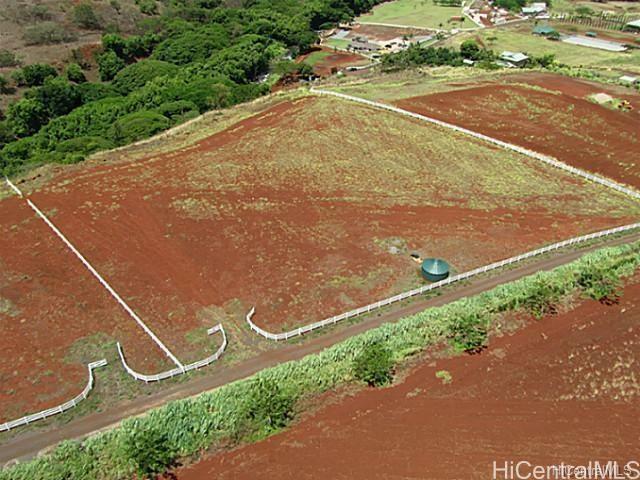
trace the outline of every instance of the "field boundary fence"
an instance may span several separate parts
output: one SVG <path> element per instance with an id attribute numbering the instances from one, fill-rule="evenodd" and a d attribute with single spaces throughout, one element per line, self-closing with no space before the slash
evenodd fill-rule
<path id="1" fill-rule="evenodd" d="M 543 162 L 593 182 L 598 183 L 621 192 L 635 199 L 640 200 L 640 192 L 609 179 L 585 171 L 567 164 L 547 155 L 542 154 L 462 127 L 394 106 L 341 93 L 332 91 L 311 88 L 310 92 L 322 95 L 333 96 L 354 102 L 364 104 L 372 107 L 389 111 L 437 125 L 487 142 Z"/>
<path id="2" fill-rule="evenodd" d="M 169 349 L 124 300 L 80 252 L 54 224 L 30 199 L 26 198 L 26 201 L 29 206 L 46 224 L 65 245 L 80 261 L 117 302 L 125 311 L 147 334 L 165 354 L 169 358 L 176 364 L 178 368 L 183 368 L 182 364 L 177 358 Z M 14 192 L 24 199 L 24 196 L 20 189 L 16 186 L 5 176 L 5 181 Z"/>
<path id="3" fill-rule="evenodd" d="M 458 282 L 507 266 L 516 264 L 524 260 L 566 247 L 608 236 L 640 229 L 640 223 L 634 223 L 573 238 L 559 242 L 506 259 L 499 261 L 426 285 L 392 296 L 350 311 L 282 333 L 275 333 L 269 332 L 256 325 L 251 319 L 256 311 L 253 306 L 245 317 L 250 329 L 265 338 L 276 341 L 287 340 L 339 322 L 365 314 L 418 295 L 421 295 L 445 286 Z"/>
<path id="4" fill-rule="evenodd" d="M 64 412 L 75 407 L 81 402 L 87 398 L 94 385 L 95 381 L 93 371 L 95 369 L 107 365 L 107 360 L 103 359 L 95 362 L 92 362 L 87 365 L 89 377 L 87 384 L 80 394 L 68 401 L 60 405 L 32 414 L 20 418 L 15 420 L 0 424 L 0 431 L 8 431 L 14 428 L 32 423 Z"/>
<path id="5" fill-rule="evenodd" d="M 228 342 L 226 334 L 222 325 L 219 324 L 207 330 L 207 335 L 212 335 L 217 332 L 221 332 L 223 341 L 221 345 L 214 354 L 203 359 L 183 366 L 182 368 L 178 367 L 158 374 L 150 375 L 142 374 L 137 372 L 130 367 L 126 361 L 123 350 L 119 341 L 117 344 L 118 353 L 124 368 L 129 374 L 137 380 L 147 383 L 157 382 L 196 370 L 209 365 L 219 359 L 225 350 Z"/>
<path id="6" fill-rule="evenodd" d="M 250 309 L 245 318 L 250 328 L 262 337 L 275 341 L 281 341 L 306 334 L 318 329 L 329 326 L 348 319 L 353 318 L 390 305 L 484 273 L 518 263 L 530 258 L 563 248 L 608 236 L 631 231 L 640 228 L 640 223 L 634 223 L 568 239 L 468 271 L 431 284 L 422 286 L 381 300 L 347 312 L 285 332 L 277 333 L 269 332 L 255 324 L 252 319 L 256 311 L 255 306 Z M 574 167 L 542 154 L 442 121 L 386 104 L 336 92 L 312 88 L 311 93 L 333 96 L 389 111 L 421 120 L 474 137 L 538 160 L 596 183 L 609 187 L 640 201 L 640 193 L 621 184 Z"/>

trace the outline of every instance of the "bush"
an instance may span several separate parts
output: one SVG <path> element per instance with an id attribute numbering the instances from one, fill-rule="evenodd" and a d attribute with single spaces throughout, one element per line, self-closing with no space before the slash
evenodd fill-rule
<path id="1" fill-rule="evenodd" d="M 75 83 L 83 83 L 87 81 L 86 77 L 81 67 L 76 63 L 72 63 L 67 66 L 65 71 L 65 75 L 68 80 Z"/>
<path id="2" fill-rule="evenodd" d="M 148 82 L 153 79 L 160 76 L 170 76 L 175 75 L 178 71 L 178 67 L 170 63 L 156 60 L 142 60 L 134 64 L 128 66 L 118 72 L 113 80 L 113 87 L 122 94 L 125 95 L 143 86 Z"/>
<path id="3" fill-rule="evenodd" d="M 256 433 L 262 437 L 287 426 L 293 417 L 293 408 L 297 399 L 291 394 L 286 392 L 280 383 L 279 383 L 260 375 L 251 381 L 248 387 L 248 393 L 245 399 L 244 410 L 244 414 L 249 423 L 250 431 L 245 433 L 253 434 Z"/>
<path id="4" fill-rule="evenodd" d="M 19 70 L 17 70 L 13 73 L 13 77 L 19 86 L 26 86 L 30 87 L 42 85 L 47 79 L 55 77 L 58 75 L 54 67 L 46 64 L 31 64 L 33 65 L 28 65 Z"/>
<path id="5" fill-rule="evenodd" d="M 0 68 L 5 67 L 11 67 L 19 65 L 20 63 L 15 54 L 15 53 L 5 49 L 1 49 L 0 52 Z"/>
<path id="6" fill-rule="evenodd" d="M 43 22 L 33 26 L 27 27 L 24 32 L 23 37 L 27 45 L 41 45 L 62 43 L 74 41 L 78 38 L 76 35 L 55 22 Z"/>
<path id="7" fill-rule="evenodd" d="M 353 367 L 355 377 L 371 386 L 381 386 L 391 382 L 393 375 L 393 362 L 390 351 L 381 342 L 376 342 L 366 346 L 360 354 L 355 358 Z"/>
<path id="8" fill-rule="evenodd" d="M 94 83 L 88 82 L 76 86 L 82 100 L 82 104 L 85 104 L 110 97 L 119 97 L 120 95 L 112 85 L 103 83 Z"/>
<path id="9" fill-rule="evenodd" d="M 125 442 L 125 450 L 126 454 L 135 466 L 135 472 L 140 479 L 148 479 L 155 478 L 159 475 L 167 473 L 170 469 L 176 465 L 175 461 L 177 453 L 172 447 L 168 437 L 167 433 L 158 428 L 154 428 L 141 422 L 141 427 L 136 435 L 128 437 Z"/>
<path id="10" fill-rule="evenodd" d="M 139 0 L 135 3 L 137 3 L 141 13 L 145 15 L 156 15 L 158 12 L 158 8 L 157 4 L 155 0 Z"/>
<path id="11" fill-rule="evenodd" d="M 2 75 L 0 75 L 0 94 L 4 94 L 11 93 L 13 89 L 12 89 L 8 80 Z"/>
<path id="12" fill-rule="evenodd" d="M 469 353 L 476 353 L 486 347 L 488 331 L 488 327 L 490 319 L 488 315 L 478 312 L 473 312 L 465 309 L 455 316 L 449 327 L 451 333 L 449 337 L 454 347 L 459 350 Z"/>
<path id="13" fill-rule="evenodd" d="M 156 112 L 170 119 L 175 122 L 179 118 L 190 112 L 195 112 L 197 117 L 198 113 L 199 114 L 197 106 L 193 102 L 182 100 L 175 101 L 169 102 L 164 103 L 154 110 Z"/>
<path id="14" fill-rule="evenodd" d="M 92 6 L 87 3 L 81 3 L 73 8 L 72 13 L 72 19 L 73 23 L 82 28 L 86 29 L 95 30 L 100 28 L 100 22 L 94 11 Z"/>
<path id="15" fill-rule="evenodd" d="M 49 116 L 47 110 L 43 104 L 36 99 L 30 98 L 25 98 L 10 105 L 7 114 L 7 118 L 12 128 L 14 134 L 18 137 L 24 137 L 35 134 L 48 120 Z"/>
<path id="16" fill-rule="evenodd" d="M 113 79 L 119 71 L 125 68 L 125 62 L 117 54 L 110 50 L 99 55 L 97 59 L 98 66 L 101 80 L 105 81 L 109 81 Z"/>
<path id="17" fill-rule="evenodd" d="M 134 142 L 151 136 L 169 127 L 171 122 L 165 117 L 155 112 L 145 110 L 128 114 L 116 120 L 109 132 L 109 137 L 117 144 L 121 145 Z"/>

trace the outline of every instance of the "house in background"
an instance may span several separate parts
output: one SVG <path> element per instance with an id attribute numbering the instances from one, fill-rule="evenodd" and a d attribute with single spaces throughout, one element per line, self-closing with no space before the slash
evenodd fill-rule
<path id="1" fill-rule="evenodd" d="M 516 67 L 520 68 L 525 66 L 529 59 L 528 56 L 521 52 L 515 52 L 505 51 L 501 53 L 499 58 L 501 64 L 507 66 L 512 67 Z"/>

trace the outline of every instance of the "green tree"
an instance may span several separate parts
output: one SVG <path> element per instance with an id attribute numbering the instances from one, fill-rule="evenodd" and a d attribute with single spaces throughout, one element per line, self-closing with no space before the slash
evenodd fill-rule
<path id="1" fill-rule="evenodd" d="M 75 6 L 72 11 L 72 19 L 75 24 L 80 27 L 86 29 L 95 30 L 100 28 L 100 22 L 94 11 L 92 6 L 87 3 L 82 3 Z"/>
<path id="2" fill-rule="evenodd" d="M 63 77 L 58 77 L 47 79 L 42 87 L 36 88 L 28 92 L 26 97 L 37 99 L 45 108 L 48 114 L 49 118 L 52 118 L 67 114 L 77 107 L 81 105 L 82 101 L 80 92 L 76 86 Z"/>
<path id="3" fill-rule="evenodd" d="M 390 350 L 379 342 L 375 342 L 366 346 L 363 350 L 354 360 L 353 368 L 355 377 L 371 386 L 381 386 L 390 382 L 393 377 L 393 362 Z"/>
<path id="4" fill-rule="evenodd" d="M 30 98 L 26 98 L 10 105 L 7 112 L 7 118 L 12 128 L 14 134 L 18 137 L 25 137 L 36 133 L 48 120 L 49 116 L 46 108 L 41 102 L 36 99 Z"/>
<path id="5" fill-rule="evenodd" d="M 476 60 L 480 58 L 481 49 L 475 41 L 470 39 L 463 42 L 460 46 L 460 52 L 463 57 L 467 59 Z"/>
<path id="6" fill-rule="evenodd" d="M 155 60 L 146 59 L 128 66 L 118 72 L 113 80 L 113 85 L 121 94 L 127 94 L 143 86 L 148 82 L 159 76 L 171 76 L 177 74 L 179 67 L 171 63 Z"/>
<path id="7" fill-rule="evenodd" d="M 72 63 L 67 66 L 65 71 L 65 75 L 68 80 L 75 83 L 83 83 L 87 81 L 86 77 L 81 67 L 76 63 Z"/>
<path id="8" fill-rule="evenodd" d="M 103 81 L 109 81 L 113 79 L 118 72 L 126 66 L 125 62 L 112 51 L 110 50 L 100 54 L 97 60 L 100 76 Z"/>
<path id="9" fill-rule="evenodd" d="M 149 137 L 163 130 L 167 129 L 170 125 L 170 120 L 158 113 L 145 110 L 128 114 L 116 120 L 111 129 L 110 136 L 115 142 L 123 144 L 130 143 Z"/>
<path id="10" fill-rule="evenodd" d="M 47 79 L 55 77 L 58 75 L 56 69 L 50 65 L 44 64 L 31 64 L 33 65 L 28 65 L 19 70 L 17 70 L 13 73 L 13 77 L 19 86 L 26 86 L 30 87 L 42 85 Z"/>
<path id="11" fill-rule="evenodd" d="M 176 464 L 177 453 L 168 440 L 168 434 L 159 428 L 150 428 L 146 426 L 136 430 L 127 437 L 124 450 L 135 466 L 137 475 L 142 479 L 152 479 L 171 470 Z"/>
<path id="12" fill-rule="evenodd" d="M 293 410 L 296 398 L 291 394 L 286 392 L 282 386 L 275 382 L 268 380 L 262 376 L 257 376 L 251 383 L 249 393 L 245 401 L 245 414 L 253 428 L 257 429 L 265 434 L 278 430 L 286 426 L 291 420 L 294 414 Z"/>

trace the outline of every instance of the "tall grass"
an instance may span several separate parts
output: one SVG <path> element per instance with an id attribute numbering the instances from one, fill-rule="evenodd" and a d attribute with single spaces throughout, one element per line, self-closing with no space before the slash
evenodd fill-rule
<path id="1" fill-rule="evenodd" d="M 250 378 L 229 384 L 191 399 L 175 401 L 151 411 L 146 416 L 126 420 L 119 427 L 93 436 L 82 442 L 65 441 L 46 456 L 0 471 L 0 480 L 117 479 L 131 478 L 141 468 L 127 447 L 135 438 L 146 435 L 150 431 L 162 431 L 166 451 L 175 452 L 175 457 L 189 457 L 222 441 L 226 444 L 263 437 L 283 427 L 291 419 L 294 403 L 303 396 L 313 396 L 355 379 L 354 362 L 370 344 L 380 344 L 391 353 L 393 361 L 397 363 L 431 345 L 445 340 L 466 349 L 465 324 L 471 327 L 470 338 L 477 341 L 478 325 L 490 324 L 491 319 L 502 312 L 524 309 L 538 315 L 548 312 L 564 296 L 581 292 L 587 297 L 598 298 L 611 293 L 611 285 L 632 274 L 640 263 L 640 243 L 598 250 L 572 263 L 549 272 L 543 272 L 499 287 L 471 298 L 466 298 L 438 308 L 432 308 L 394 323 L 390 323 L 351 338 L 319 353 L 262 371 Z M 270 393 L 268 402 L 263 394 L 267 389 Z"/>

